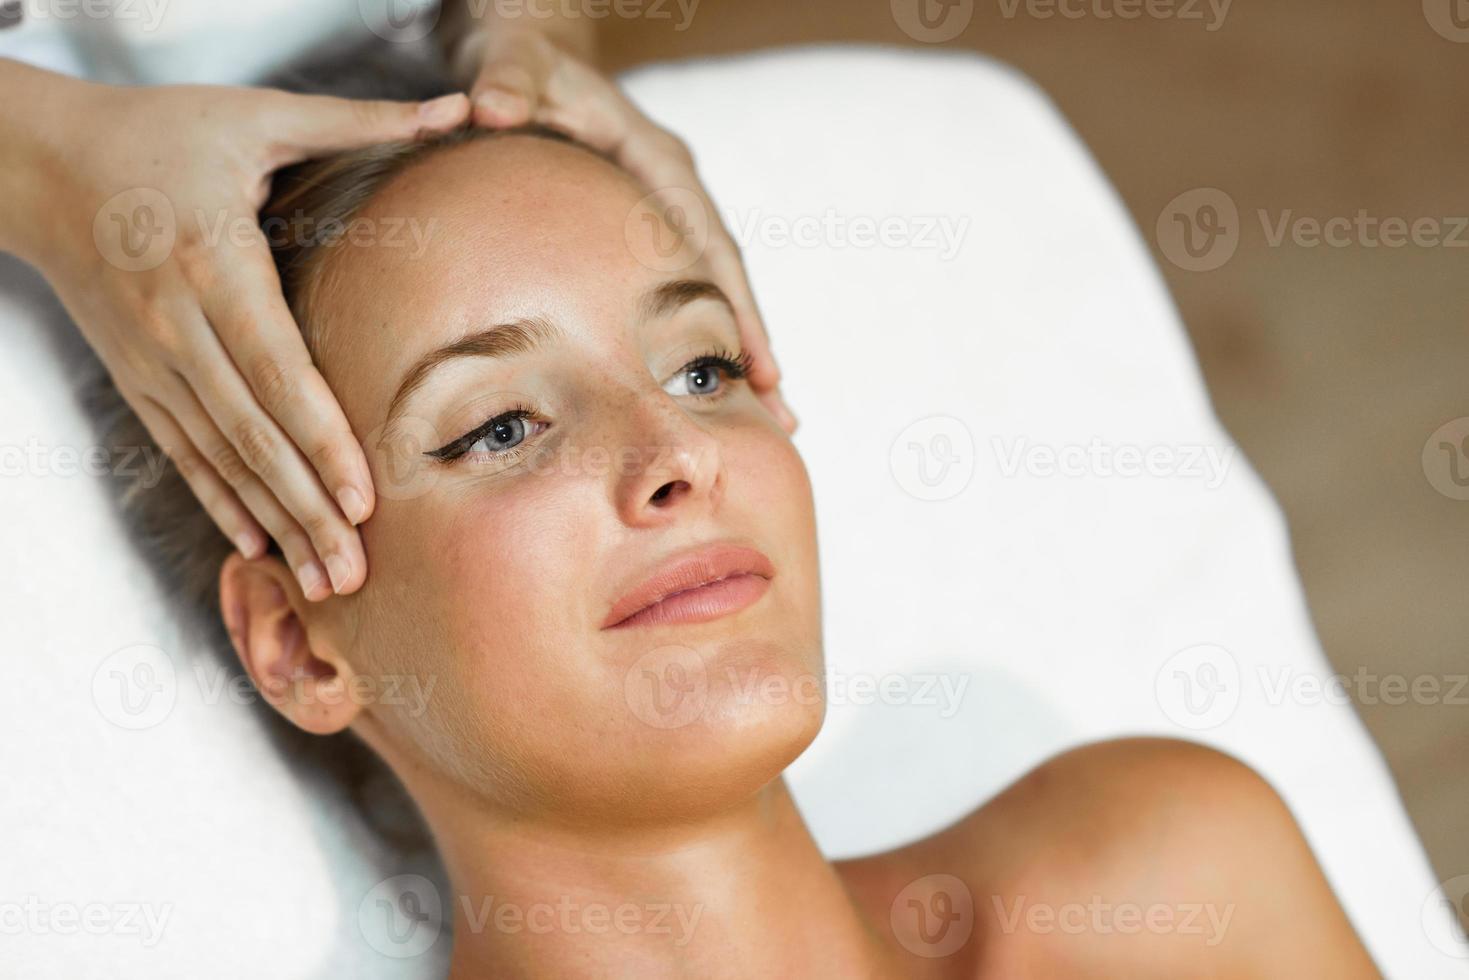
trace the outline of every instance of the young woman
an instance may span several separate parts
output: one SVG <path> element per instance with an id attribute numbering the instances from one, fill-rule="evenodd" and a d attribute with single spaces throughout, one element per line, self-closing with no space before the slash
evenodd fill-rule
<path id="1" fill-rule="evenodd" d="M 284 546 L 251 558 L 234 551 L 175 477 L 129 500 L 138 527 L 155 529 L 176 581 L 205 583 L 196 600 L 223 623 L 242 666 L 280 716 L 310 734 L 354 733 L 394 771 L 420 810 L 449 873 L 454 977 L 1368 977 L 1377 975 L 1284 804 L 1248 767 L 1203 747 L 1157 739 L 1085 746 L 1048 762 L 952 827 L 894 851 L 834 864 L 817 849 L 781 777 L 822 725 L 823 700 L 789 693 L 820 690 L 824 659 L 811 485 L 788 433 L 744 378 L 749 360 L 735 315 L 698 245 L 645 188 L 605 156 L 542 130 L 467 133 L 347 152 L 280 175 L 263 223 L 309 351 L 365 446 L 379 501 L 360 531 L 374 570 L 354 592 L 312 602 Z M 179 466 L 239 466 L 227 444 L 197 446 L 183 439 L 167 448 Z M 407 677 L 432 694 L 422 703 L 381 696 Z"/>

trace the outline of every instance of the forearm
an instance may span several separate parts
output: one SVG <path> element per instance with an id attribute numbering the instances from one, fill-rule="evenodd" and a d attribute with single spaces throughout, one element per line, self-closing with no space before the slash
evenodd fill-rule
<path id="1" fill-rule="evenodd" d="M 52 224 L 46 217 L 44 202 L 60 191 L 54 185 L 65 155 L 57 125 L 68 117 L 70 98 L 88 83 L 0 57 L 0 90 L 7 94 L 0 102 L 0 251 L 13 253 L 33 264 L 41 265 L 47 249 L 42 233 Z"/>
<path id="2" fill-rule="evenodd" d="M 538 33 L 583 62 L 594 66 L 598 65 L 597 20 L 547 0 L 445 0 L 438 30 L 441 44 L 451 64 L 455 66 L 473 37 L 484 32 L 528 31 Z"/>

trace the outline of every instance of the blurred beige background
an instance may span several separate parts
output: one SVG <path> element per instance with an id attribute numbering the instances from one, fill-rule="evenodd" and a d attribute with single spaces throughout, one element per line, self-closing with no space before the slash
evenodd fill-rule
<path id="1" fill-rule="evenodd" d="M 1433 469 L 1424 468 L 1424 447 L 1442 424 L 1469 415 L 1469 229 L 1452 220 L 1469 218 L 1469 2 L 1462 0 L 1155 0 L 1132 0 L 1138 19 L 1101 16 L 1127 7 L 1129 0 L 1060 0 L 1069 17 L 1054 0 L 929 0 L 931 22 L 962 31 L 942 45 L 982 51 L 1022 68 L 1046 89 L 1092 148 L 1154 247 L 1198 352 L 1218 413 L 1285 507 L 1314 620 L 1335 670 L 1351 677 L 1358 709 L 1386 756 L 1441 879 L 1469 871 L 1469 686 L 1448 697 L 1469 666 L 1469 504 L 1434 489 L 1469 473 L 1469 460 L 1429 446 Z M 702 0 L 682 33 L 669 21 L 607 19 L 603 55 L 609 67 L 791 43 L 855 40 L 923 47 L 898 26 L 894 11 L 912 10 L 916 0 Z M 1177 195 L 1196 188 L 1218 188 L 1238 207 L 1238 251 L 1216 269 L 1184 272 L 1156 247 L 1155 224 Z M 1344 247 L 1280 240 L 1273 231 L 1285 216 L 1353 221 Z M 1360 211 L 1371 221 L 1426 219 L 1418 243 L 1386 248 L 1379 229 L 1356 230 Z M 1394 674 L 1426 693 L 1400 704 L 1385 703 L 1394 691 L 1376 682 Z M 1226 254 L 1222 244 L 1203 263 L 1218 264 Z"/>

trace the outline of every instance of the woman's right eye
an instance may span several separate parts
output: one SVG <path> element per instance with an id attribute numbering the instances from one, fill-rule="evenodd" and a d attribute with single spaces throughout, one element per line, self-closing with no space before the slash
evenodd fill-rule
<path id="1" fill-rule="evenodd" d="M 514 409 L 491 419 L 445 446 L 425 454 L 445 462 L 452 462 L 470 453 L 492 457 L 503 457 L 511 454 L 527 440 L 548 428 L 548 423 L 536 420 L 529 409 Z"/>
<path id="2" fill-rule="evenodd" d="M 527 422 L 523 417 L 510 416 L 493 420 L 477 441 L 470 445 L 469 451 L 478 451 L 483 445 L 485 452 L 500 452 L 513 448 L 521 443 L 526 437 Z"/>

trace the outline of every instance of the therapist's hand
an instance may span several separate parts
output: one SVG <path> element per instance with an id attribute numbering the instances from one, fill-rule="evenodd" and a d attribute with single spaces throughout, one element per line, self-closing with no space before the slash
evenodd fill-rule
<path id="1" fill-rule="evenodd" d="M 456 45 L 452 60 L 455 73 L 470 92 L 474 124 L 490 128 L 507 128 L 533 123 L 557 130 L 608 155 L 655 193 L 673 190 L 681 196 L 691 193 L 702 208 L 707 241 L 703 253 L 710 263 L 715 282 L 732 302 L 745 350 L 752 356 L 752 368 L 748 377 L 754 391 L 789 433 L 798 423 L 779 392 L 780 372 L 771 353 L 769 339 L 750 288 L 741 255 L 698 177 L 691 151 L 680 139 L 653 123 L 605 76 L 533 27 L 501 22 L 469 31 Z"/>
<path id="2" fill-rule="evenodd" d="M 375 498 L 365 456 L 335 398 L 313 364 L 287 304 L 258 217 L 274 170 L 314 155 L 455 128 L 468 120 L 468 100 L 461 94 L 422 104 L 351 101 L 259 89 L 212 87 L 112 87 L 32 71 L 20 78 L 42 109 L 30 118 L 25 148 L 0 152 L 11 171 L 7 192 L 20 180 L 25 203 L 0 209 L 1 241 L 42 269 L 121 391 L 215 521 L 247 558 L 261 555 L 273 537 L 311 600 L 356 590 L 365 579 L 367 562 L 356 525 L 371 515 Z"/>

